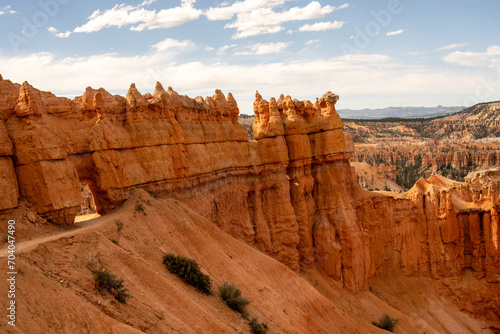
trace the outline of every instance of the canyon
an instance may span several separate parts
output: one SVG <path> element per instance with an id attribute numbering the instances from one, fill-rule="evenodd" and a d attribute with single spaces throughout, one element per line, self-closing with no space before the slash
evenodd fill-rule
<path id="1" fill-rule="evenodd" d="M 243 332 L 241 321 L 217 309 L 216 301 L 203 301 L 161 272 L 153 260 L 168 249 L 192 255 L 220 282 L 229 277 L 242 285 L 257 305 L 254 311 L 280 333 L 378 332 L 368 319 L 378 310 L 387 309 L 401 316 L 399 332 L 451 333 L 453 327 L 464 333 L 500 332 L 500 171 L 496 169 L 471 173 L 461 183 L 436 174 L 420 180 L 406 192 L 368 191 L 358 185 L 359 177 L 349 161 L 361 157 L 335 108 L 339 97 L 329 91 L 314 102 L 300 101 L 284 95 L 266 100 L 257 92 L 254 107 L 253 141 L 238 120 L 239 109 L 233 96 L 216 90 L 214 96 L 189 98 L 157 83 L 153 93 L 141 94 L 132 83 L 125 97 L 88 87 L 82 95 L 72 100 L 39 90 L 25 82 L 21 85 L 0 78 L 0 183 L 4 190 L 0 196 L 0 219 L 17 219 L 20 239 L 27 243 L 20 251 L 25 270 L 35 282 L 60 285 L 73 308 L 84 301 L 86 314 L 98 312 L 102 321 L 91 326 L 113 325 L 116 331 L 141 332 L 213 332 Z M 116 270 L 124 270 L 132 280 L 132 294 L 138 298 L 136 313 L 91 295 L 83 259 L 76 254 L 89 254 L 110 265 L 117 259 Z M 196 326 L 196 317 L 186 311 L 174 311 L 176 302 L 161 294 L 152 305 L 141 293 L 159 287 L 144 275 L 146 262 L 153 269 L 148 273 L 186 298 L 192 310 L 202 309 L 207 328 Z M 395 294 L 414 289 L 423 282 L 441 292 L 443 296 L 421 302 L 422 311 L 412 310 Z M 73 222 L 81 207 L 81 182 L 89 184 L 100 218 L 87 224 Z M 444 304 L 455 313 L 442 322 L 423 313 L 437 305 L 444 311 Z M 115 220 L 126 221 L 130 231 L 118 243 L 110 242 L 121 236 L 112 229 Z M 137 311 L 145 312 L 144 305 L 158 313 L 158 319 L 138 320 Z M 54 330 L 32 322 L 24 325 L 55 332 L 66 330 L 63 323 L 53 323 Z M 147 216 L 133 209 L 139 204 L 146 207 Z M 42 323 L 50 316 L 38 310 Z M 44 277 L 48 267 L 58 271 Z M 35 302 L 26 296 L 26 308 Z M 397 281 L 401 288 L 388 288 Z M 42 295 L 49 302 L 57 297 Z M 124 310 L 130 319 L 119 316 Z M 161 327 L 167 322 L 172 329 Z M 386 172 L 395 174 L 389 166 Z"/>
<path id="2" fill-rule="evenodd" d="M 395 182 L 405 190 L 410 189 L 420 177 L 428 178 L 431 174 L 439 174 L 458 181 L 464 181 L 465 176 L 472 171 L 482 170 L 497 167 L 500 157 L 500 102 L 491 102 L 481 103 L 451 115 L 432 118 L 390 118 L 375 120 L 344 120 L 345 130 L 354 138 L 356 153 L 351 161 L 367 164 L 374 167 L 385 165 L 377 174 L 383 174 L 388 166 L 395 167 L 395 173 L 387 172 L 387 179 Z M 376 188 L 364 174 L 358 172 L 361 186 L 365 188 Z"/>

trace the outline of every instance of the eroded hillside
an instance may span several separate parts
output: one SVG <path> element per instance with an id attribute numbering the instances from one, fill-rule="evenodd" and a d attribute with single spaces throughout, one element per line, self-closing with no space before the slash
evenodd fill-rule
<path id="1" fill-rule="evenodd" d="M 293 333 L 378 332 L 369 319 L 376 320 L 383 309 L 401 318 L 399 333 L 426 332 L 430 333 L 494 331 L 500 327 L 499 300 L 500 277 L 499 218 L 500 202 L 497 171 L 482 173 L 461 184 L 438 176 L 419 181 L 408 193 L 368 192 L 358 186 L 355 170 L 349 163 L 355 149 L 334 107 L 339 97 L 329 91 L 314 103 L 283 96 L 266 100 L 257 92 L 253 108 L 257 119 L 253 126 L 255 141 L 249 141 L 246 130 L 237 122 L 238 108 L 234 98 L 217 90 L 213 97 L 191 99 L 157 84 L 153 94 L 140 94 L 132 84 L 126 97 L 111 95 L 103 89 L 87 88 L 83 96 L 70 100 L 37 90 L 25 82 L 21 86 L 1 79 L 0 134 L 5 140 L 0 156 L 4 193 L 0 200 L 2 220 L 14 217 L 20 221 L 19 248 L 28 281 L 34 277 L 57 291 L 56 285 L 63 285 L 64 294 L 25 295 L 27 309 L 41 297 L 47 304 L 71 300 L 68 305 L 84 304 L 89 308 L 77 322 L 84 327 L 90 313 L 99 315 L 98 327 L 110 323 L 118 331 L 169 332 L 246 332 L 248 324 L 219 306 L 217 298 L 188 293 L 172 296 L 169 292 L 187 288 L 164 271 L 160 259 L 163 252 L 173 251 L 196 258 L 215 281 L 234 280 L 251 299 L 256 316 L 269 321 L 272 331 Z M 131 307 L 100 299 L 92 285 L 91 273 L 83 262 L 92 257 L 130 279 Z M 80 206 L 80 181 L 90 184 L 97 210 L 103 216 L 93 223 L 72 225 Z M 55 328 L 54 332 L 73 332 L 74 326 L 41 311 L 33 328 Z M 426 282 L 426 297 L 402 297 L 403 291 Z M 425 310 L 442 309 L 443 322 Z M 30 241 L 39 229 L 47 235 L 43 239 Z M 117 219 L 132 230 L 117 230 Z M 137 187 L 160 196 L 158 202 Z M 166 285 L 167 291 L 151 297 Z M 189 299 L 179 308 L 179 300 Z M 411 305 L 421 305 L 418 313 Z"/>
<path id="2" fill-rule="evenodd" d="M 35 213 L 23 206 L 12 213 L 11 219 L 16 219 L 19 230 L 18 256 L 17 297 L 17 324 L 14 329 L 1 322 L 0 332 L 12 333 L 250 333 L 249 322 L 227 307 L 216 294 L 216 287 L 224 281 L 234 282 L 250 300 L 247 316 L 268 324 L 270 333 L 385 333 L 370 324 L 383 313 L 388 313 L 399 320 L 397 333 L 450 333 L 450 328 L 466 333 L 487 332 L 488 323 L 464 314 L 452 300 L 445 300 L 441 297 L 450 293 L 449 286 L 456 287 L 457 282 L 439 282 L 429 278 L 407 278 L 399 276 L 375 279 L 369 290 L 354 295 L 344 290 L 342 286 L 316 269 L 295 272 L 253 248 L 233 238 L 178 200 L 165 197 L 154 197 L 142 190 L 134 190 L 128 200 L 115 211 L 95 220 L 78 223 L 70 227 L 55 227 L 38 216 L 33 224 L 24 216 Z M 212 277 L 214 294 L 207 297 L 167 271 L 161 262 L 163 255 L 168 252 L 184 255 L 194 259 L 202 265 L 202 271 Z M 106 292 L 98 293 L 87 263 L 91 258 L 120 277 L 131 296 L 123 305 Z M 471 276 L 468 283 L 460 286 L 460 290 L 482 282 Z M 7 281 L 1 280 L 0 287 L 4 292 L 7 288 Z M 137 212 L 137 203 L 143 204 L 144 212 Z M 6 249 L 1 248 L 0 257 L 5 259 Z M 0 304 L 6 308 L 6 299 L 2 297 Z M 117 222 L 122 223 L 122 229 L 118 228 Z M 468 292 L 476 291 L 469 287 Z"/>

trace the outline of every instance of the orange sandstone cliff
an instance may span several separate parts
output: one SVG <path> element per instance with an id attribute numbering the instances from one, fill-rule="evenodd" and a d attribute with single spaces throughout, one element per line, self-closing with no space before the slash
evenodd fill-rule
<path id="1" fill-rule="evenodd" d="M 71 225 L 80 208 L 80 182 L 89 183 L 100 215 L 109 212 L 125 201 L 137 187 L 176 198 L 232 236 L 275 258 L 293 270 L 317 268 L 327 277 L 339 282 L 352 293 L 367 290 L 373 279 L 392 275 L 425 276 L 437 279 L 455 277 L 470 269 L 487 287 L 479 293 L 486 303 L 462 306 L 467 310 L 492 322 L 500 322 L 500 236 L 499 215 L 500 207 L 498 170 L 478 175 L 461 184 L 438 176 L 420 180 L 405 195 L 365 191 L 357 185 L 356 175 L 349 162 L 354 150 L 350 136 L 343 133 L 343 125 L 334 108 L 339 96 L 329 92 L 313 103 L 282 96 L 265 101 L 257 92 L 254 107 L 256 121 L 253 127 L 255 141 L 249 141 L 247 133 L 237 120 L 239 111 L 234 97 L 217 90 L 212 97 L 193 99 L 157 85 L 153 94 L 141 94 L 133 83 L 125 97 L 112 95 L 103 89 L 87 88 L 83 95 L 72 100 L 37 90 L 26 82 L 21 85 L 0 78 L 0 165 L 1 177 L 0 212 L 7 214 L 25 200 L 42 216 L 56 224 Z"/>

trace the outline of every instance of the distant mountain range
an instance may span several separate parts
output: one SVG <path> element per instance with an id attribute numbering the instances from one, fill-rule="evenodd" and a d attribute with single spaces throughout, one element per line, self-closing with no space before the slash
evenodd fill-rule
<path id="1" fill-rule="evenodd" d="M 354 119 L 377 119 L 391 117 L 409 118 L 428 117 L 432 117 L 441 116 L 454 113 L 466 108 L 462 106 L 456 106 L 448 107 L 440 105 L 436 107 L 390 107 L 379 109 L 362 109 L 358 110 L 346 109 L 336 109 L 341 118 Z"/>
<path id="2" fill-rule="evenodd" d="M 388 114 L 384 117 L 359 119 L 354 117 L 350 118 L 341 115 L 344 123 L 344 129 L 351 134 L 355 142 L 370 142 L 371 138 L 436 138 L 461 139 L 481 139 L 487 137 L 500 137 L 500 101 L 495 102 L 481 103 L 468 108 L 452 113 L 449 107 L 446 113 L 440 117 L 429 118 L 429 115 L 421 116 L 404 117 L 400 114 L 390 117 Z"/>

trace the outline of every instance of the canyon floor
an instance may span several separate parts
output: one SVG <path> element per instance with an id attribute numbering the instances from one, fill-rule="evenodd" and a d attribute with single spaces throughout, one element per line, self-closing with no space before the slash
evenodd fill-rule
<path id="1" fill-rule="evenodd" d="M 467 272 L 463 272 L 463 280 L 419 278 L 398 276 L 374 279 L 369 291 L 352 294 L 343 289 L 341 284 L 327 278 L 316 269 L 295 272 L 272 258 L 235 239 L 176 199 L 161 196 L 156 198 L 138 188 L 125 203 L 110 213 L 96 219 L 82 221 L 68 227 L 51 225 L 38 217 L 32 222 L 27 218 L 35 215 L 24 205 L 14 212 L 17 228 L 18 277 L 16 282 L 17 319 L 15 328 L 1 323 L 0 332 L 10 333 L 250 333 L 248 321 L 227 307 L 216 294 L 216 286 L 225 281 L 234 282 L 250 300 L 247 316 L 268 324 L 271 333 L 386 333 L 370 323 L 386 313 L 399 320 L 395 333 L 491 333 L 490 324 L 472 318 L 455 304 L 449 286 L 458 283 L 461 289 L 472 288 L 477 282 L 473 275 Z M 203 295 L 166 270 L 162 263 L 162 256 L 168 252 L 185 255 L 196 260 L 213 281 L 213 296 Z M 131 296 L 124 305 L 118 302 L 109 294 L 98 292 L 87 264 L 89 259 L 96 259 L 101 266 L 124 278 L 124 284 Z M 6 263 L 7 245 L 3 244 L 0 251 L 2 266 Z M 7 280 L 1 280 L 0 291 L 7 291 Z M 2 309 L 7 308 L 6 299 L 1 298 Z M 144 207 L 143 213 L 137 210 L 138 203 Z M 122 222 L 123 228 L 119 230 L 117 222 Z"/>

